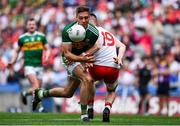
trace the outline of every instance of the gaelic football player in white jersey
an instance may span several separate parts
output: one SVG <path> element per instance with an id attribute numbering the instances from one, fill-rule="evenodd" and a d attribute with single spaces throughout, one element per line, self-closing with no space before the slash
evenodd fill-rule
<path id="1" fill-rule="evenodd" d="M 115 98 L 115 90 L 118 84 L 117 80 L 118 78 L 120 67 L 122 65 L 122 61 L 126 47 L 123 43 L 118 40 L 114 35 L 101 27 L 98 27 L 97 24 L 97 20 L 96 15 L 92 14 L 91 14 L 90 18 L 90 22 L 96 26 L 99 32 L 99 38 L 97 42 L 100 42 L 101 46 L 99 50 L 94 54 L 96 58 L 95 62 L 93 63 L 93 67 L 89 67 L 89 71 L 95 82 L 96 81 L 102 80 L 105 82 L 107 89 L 107 93 L 108 93 L 105 99 L 105 107 L 103 113 L 103 122 L 108 122 L 110 121 L 109 117 L 111 108 Z M 94 115 L 91 115 L 93 110 L 93 96 L 92 97 L 90 100 L 92 102 L 89 106 L 88 110 L 90 115 L 89 114 L 90 117 Z"/>

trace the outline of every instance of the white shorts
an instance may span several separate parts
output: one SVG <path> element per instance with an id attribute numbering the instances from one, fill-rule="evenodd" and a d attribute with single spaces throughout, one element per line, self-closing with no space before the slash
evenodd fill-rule
<path id="1" fill-rule="evenodd" d="M 43 76 L 43 67 L 37 67 L 29 66 L 25 66 L 24 68 L 24 72 L 25 76 L 27 76 L 31 74 L 32 74 L 36 75 L 39 80 L 42 80 Z"/>
<path id="2" fill-rule="evenodd" d="M 78 62 L 73 62 L 69 64 L 68 63 L 68 59 L 67 61 L 66 57 L 61 56 L 61 61 L 64 66 L 66 69 L 68 73 L 68 76 L 73 76 L 73 71 L 75 68 L 77 66 L 82 63 Z"/>
<path id="3" fill-rule="evenodd" d="M 79 62 L 75 62 L 71 63 L 71 64 L 66 66 L 66 68 L 68 72 L 68 73 L 71 77 L 73 75 L 73 71 L 75 68 L 76 67 L 80 64 L 82 63 Z"/>

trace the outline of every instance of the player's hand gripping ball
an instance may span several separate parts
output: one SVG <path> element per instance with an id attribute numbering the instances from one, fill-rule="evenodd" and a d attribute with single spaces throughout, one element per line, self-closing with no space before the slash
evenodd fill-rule
<path id="1" fill-rule="evenodd" d="M 80 25 L 75 25 L 73 26 L 69 29 L 68 34 L 70 39 L 75 42 L 79 42 L 83 40 L 84 40 L 86 33 L 86 31 L 84 27 Z"/>

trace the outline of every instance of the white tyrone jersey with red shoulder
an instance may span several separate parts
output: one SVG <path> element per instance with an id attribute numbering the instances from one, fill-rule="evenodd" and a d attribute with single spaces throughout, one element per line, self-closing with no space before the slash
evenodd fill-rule
<path id="1" fill-rule="evenodd" d="M 96 61 L 94 63 L 95 65 L 106 66 L 116 68 L 120 68 L 120 65 L 119 65 L 115 63 L 114 64 L 114 59 L 112 58 L 117 57 L 117 48 L 120 47 L 120 41 L 111 33 L 101 27 L 97 27 L 98 31 L 99 31 L 99 35 L 98 42 L 101 46 L 101 48 L 95 53 Z"/>

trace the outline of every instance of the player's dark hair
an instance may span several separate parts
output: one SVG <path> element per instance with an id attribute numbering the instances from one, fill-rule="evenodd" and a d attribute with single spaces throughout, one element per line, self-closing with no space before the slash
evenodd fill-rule
<path id="1" fill-rule="evenodd" d="M 36 20 L 32 17 L 27 20 L 29 21 L 34 21 Z"/>
<path id="2" fill-rule="evenodd" d="M 90 16 L 93 16 L 97 21 L 97 17 L 94 13 L 90 13 Z"/>
<path id="3" fill-rule="evenodd" d="M 31 17 L 26 20 L 26 25 L 27 23 L 27 22 L 31 21 L 35 21 L 36 22 L 35 18 Z"/>
<path id="4" fill-rule="evenodd" d="M 99 25 L 98 22 L 97 16 L 93 13 L 90 13 L 90 16 L 95 18 L 95 22 L 97 26 Z"/>
<path id="5" fill-rule="evenodd" d="M 86 6 L 82 5 L 84 6 L 78 6 L 76 9 L 76 15 L 82 12 L 86 12 L 90 13 L 90 8 Z"/>

